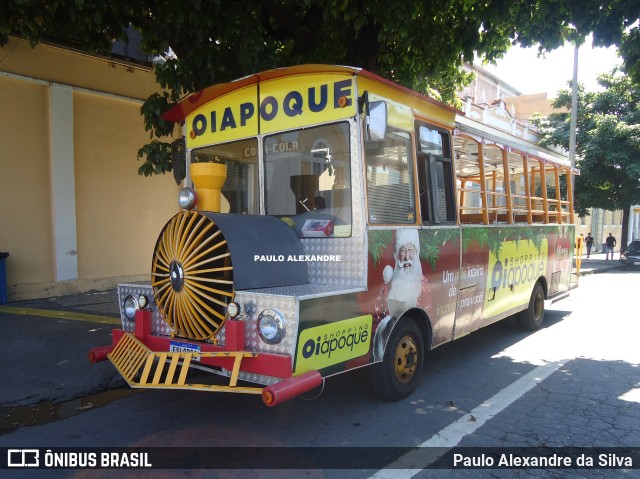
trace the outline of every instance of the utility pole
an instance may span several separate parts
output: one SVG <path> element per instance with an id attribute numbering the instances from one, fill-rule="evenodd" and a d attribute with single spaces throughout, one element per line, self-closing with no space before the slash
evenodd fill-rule
<path id="1" fill-rule="evenodd" d="M 570 124 L 569 158 L 572 169 L 575 168 L 576 160 L 575 162 L 576 139 L 578 96 L 578 58 L 579 48 L 577 39 L 574 45 L 573 81 L 572 79 L 572 96 Z M 574 185 L 574 178 L 571 174 L 572 188 Z"/>

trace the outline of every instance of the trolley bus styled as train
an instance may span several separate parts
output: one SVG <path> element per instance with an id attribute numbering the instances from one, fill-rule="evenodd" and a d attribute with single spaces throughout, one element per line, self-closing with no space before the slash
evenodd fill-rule
<path id="1" fill-rule="evenodd" d="M 374 389 L 381 397 L 395 401 L 409 396 L 418 385 L 429 350 L 507 317 L 514 317 L 525 328 L 536 331 L 543 322 L 545 302 L 560 299 L 569 293 L 574 237 L 571 168 L 567 158 L 518 136 L 480 122 L 451 107 L 356 67 L 306 65 L 265 71 L 193 94 L 164 114 L 165 119 L 183 124 L 186 152 L 187 176 L 178 202 L 183 210 L 170 219 L 159 234 L 151 259 L 150 284 L 119 285 L 122 327 L 113 331 L 112 344 L 89 351 L 93 362 L 108 358 L 132 387 L 260 394 L 269 407 L 321 386 L 325 378 L 367 365 Z"/>

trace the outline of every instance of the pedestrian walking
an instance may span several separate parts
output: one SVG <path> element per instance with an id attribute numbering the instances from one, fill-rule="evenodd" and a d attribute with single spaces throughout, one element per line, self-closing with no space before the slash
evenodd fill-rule
<path id="1" fill-rule="evenodd" d="M 615 237 L 613 237 L 612 233 L 609 233 L 609 236 L 607 237 L 605 242 L 606 246 L 606 260 L 609 260 L 609 256 L 611 253 L 611 260 L 613 260 L 614 247 L 616 246 L 617 242 Z"/>
<path id="2" fill-rule="evenodd" d="M 594 242 L 594 239 L 590 231 L 585 239 L 585 241 L 587 252 L 587 258 L 591 257 L 590 256 L 591 250 L 593 246 Z"/>

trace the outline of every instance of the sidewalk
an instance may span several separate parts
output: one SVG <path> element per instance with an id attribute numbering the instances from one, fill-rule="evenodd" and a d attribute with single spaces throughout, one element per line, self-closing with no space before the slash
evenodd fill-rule
<path id="1" fill-rule="evenodd" d="M 592 253 L 588 259 L 585 252 L 584 255 L 583 253 L 580 270 L 580 276 L 597 273 L 620 267 L 620 263 L 619 259 L 620 255 L 619 251 L 614 254 L 614 259 L 607 262 L 605 253 Z M 574 257 L 572 272 L 572 274 L 576 274 L 576 258 Z"/>
<path id="2" fill-rule="evenodd" d="M 119 319 L 120 317 L 117 288 L 104 291 L 99 291 L 93 290 L 88 292 L 49 298 L 18 301 L 8 303 L 7 306 L 17 308 L 51 310 L 54 311 L 66 311 L 85 314 L 111 317 Z"/>

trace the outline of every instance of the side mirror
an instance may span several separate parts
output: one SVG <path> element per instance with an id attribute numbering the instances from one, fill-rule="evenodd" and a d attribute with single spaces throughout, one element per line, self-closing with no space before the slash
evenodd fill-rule
<path id="1" fill-rule="evenodd" d="M 366 141 L 373 142 L 379 142 L 384 141 L 386 135 L 387 121 L 387 104 L 383 101 L 376 101 L 374 102 L 370 102 L 367 114 L 368 122 L 368 132 Z"/>
<path id="2" fill-rule="evenodd" d="M 368 96 L 368 91 L 364 91 L 363 95 L 359 99 L 359 113 L 365 113 L 365 142 L 368 143 L 379 142 L 384 141 L 386 135 L 387 121 L 387 104 L 383 101 L 374 101 L 370 102 Z"/>

